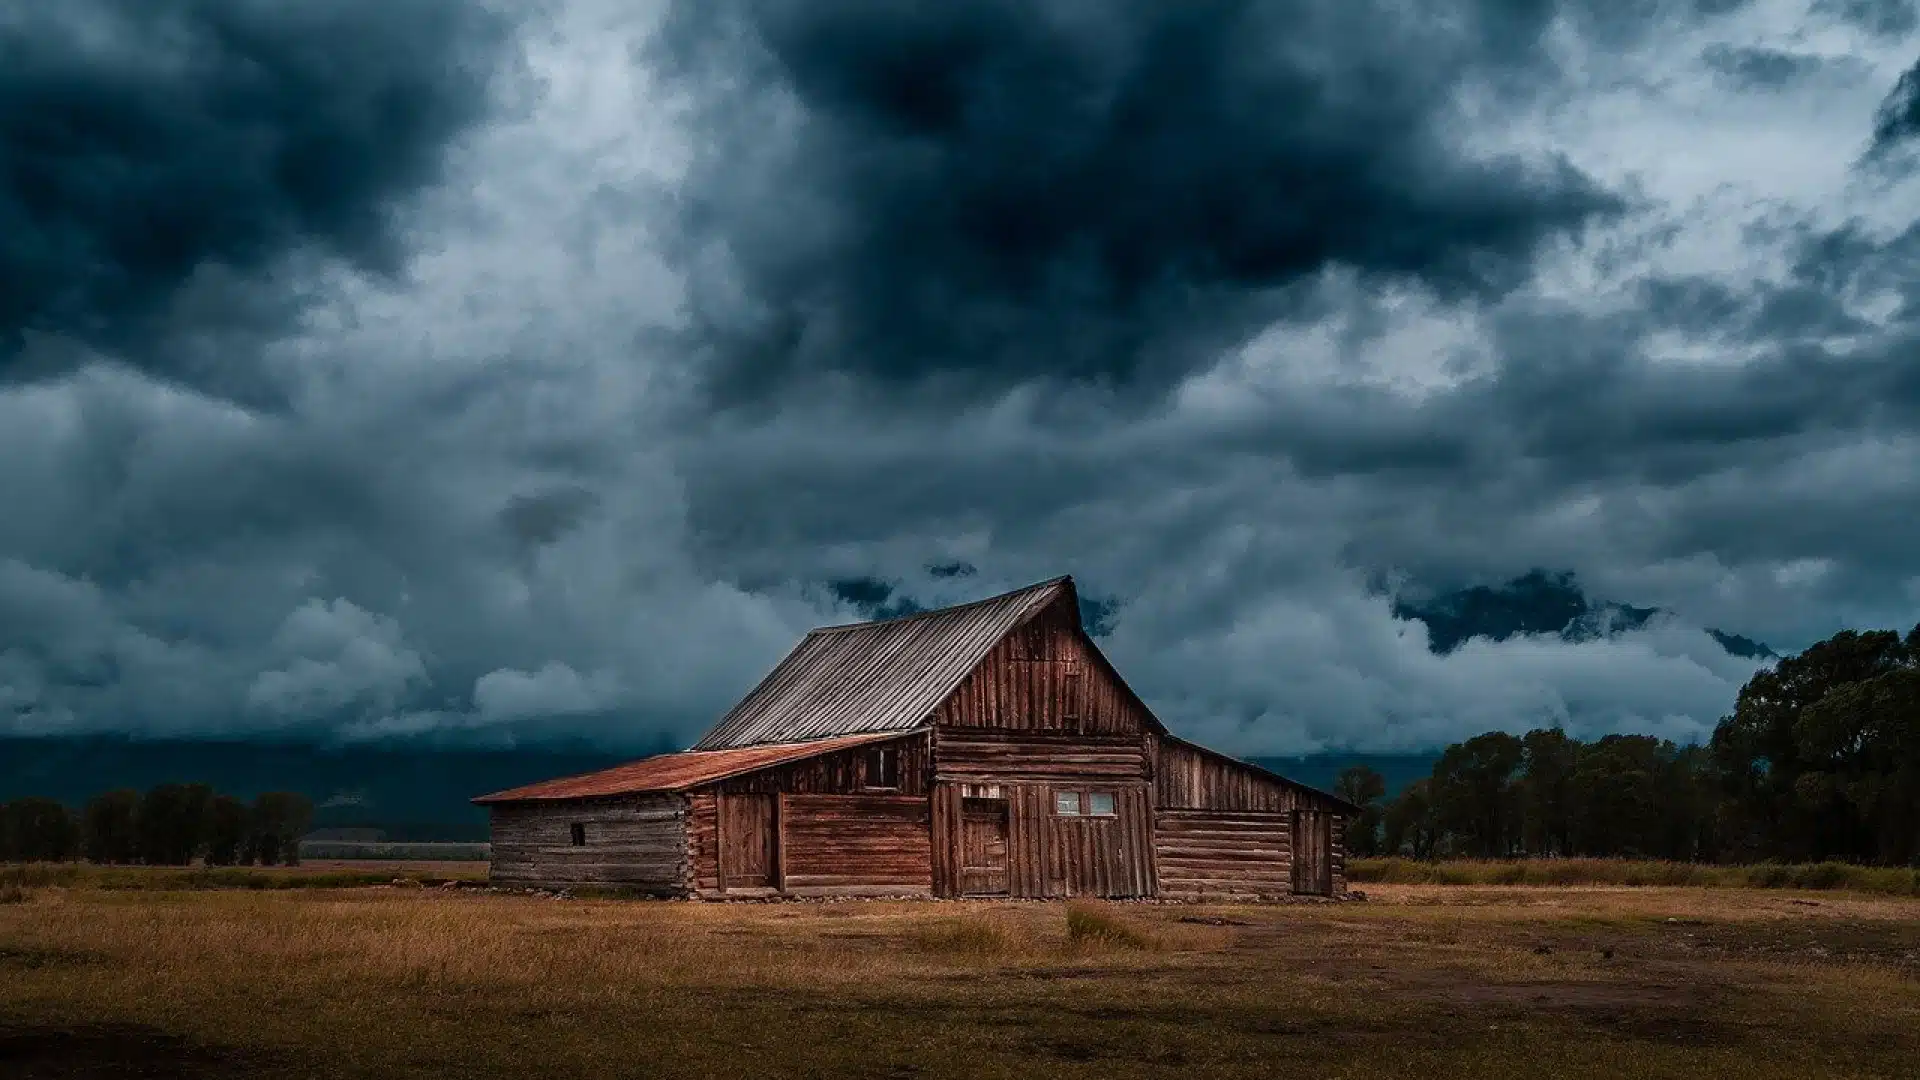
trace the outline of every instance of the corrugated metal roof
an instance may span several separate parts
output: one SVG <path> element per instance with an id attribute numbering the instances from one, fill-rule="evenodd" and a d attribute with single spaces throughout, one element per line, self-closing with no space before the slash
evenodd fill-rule
<path id="1" fill-rule="evenodd" d="M 766 678 L 693 746 L 698 752 L 873 732 L 910 730 L 927 723 L 932 712 L 1008 633 L 1063 594 L 1073 597 L 1071 577 L 1062 577 L 976 602 L 894 619 L 823 628 L 810 632 Z"/>
<path id="2" fill-rule="evenodd" d="M 896 731 L 809 741 L 714 751 L 690 751 L 653 756 L 588 774 L 545 781 L 472 799 L 476 804 L 573 799 L 677 791 L 785 763 L 899 737 Z"/>

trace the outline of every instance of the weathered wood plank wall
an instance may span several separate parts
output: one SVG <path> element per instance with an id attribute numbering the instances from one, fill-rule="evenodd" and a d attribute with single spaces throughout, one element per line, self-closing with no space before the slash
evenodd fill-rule
<path id="1" fill-rule="evenodd" d="M 1260 897 L 1292 892 L 1345 892 L 1344 854 L 1341 806 L 1318 793 L 1280 780 L 1231 759 L 1161 737 L 1150 746 L 1155 794 L 1155 851 L 1161 894 L 1169 897 L 1226 896 Z M 1305 856 L 1313 861 L 1295 875 L 1295 815 L 1308 815 L 1317 838 L 1322 824 L 1330 833 Z"/>
<path id="2" fill-rule="evenodd" d="M 1142 735 L 1077 735 L 1062 733 L 963 728 L 935 730 L 933 753 L 936 775 L 941 780 L 1050 779 L 1109 778 L 1119 780 L 1139 780 L 1148 775 Z"/>
<path id="3" fill-rule="evenodd" d="M 502 804 L 491 807 L 490 881 L 551 887 L 591 884 L 619 885 L 662 894 L 682 893 L 690 882 L 686 840 L 687 800 L 675 795 L 644 795 L 605 800 Z M 572 844 L 572 826 L 583 826 L 585 845 Z"/>
<path id="4" fill-rule="evenodd" d="M 1291 814 L 1237 811 L 1158 810 L 1155 821 L 1155 852 L 1160 896 L 1185 899 L 1266 899 L 1285 895 L 1293 891 L 1290 868 Z"/>
<path id="5" fill-rule="evenodd" d="M 780 795 L 784 891 L 792 895 L 925 894 L 931 890 L 931 861 L 928 800 L 924 797 L 859 795 Z"/>
<path id="6" fill-rule="evenodd" d="M 927 732 L 919 732 L 722 781 L 692 793 L 688 808 L 688 862 L 692 887 L 701 896 L 754 896 L 784 892 L 793 895 L 911 894 L 930 890 L 932 874 Z M 748 795 L 772 799 L 770 812 L 758 817 L 765 835 L 747 836 L 745 816 L 729 810 L 723 833 L 720 808 Z M 898 755 L 896 786 L 883 792 L 870 788 L 871 749 L 888 748 Z M 772 873 L 744 880 L 735 871 L 745 865 L 728 856 L 723 876 L 722 852 L 752 848 L 763 844 Z"/>
<path id="7" fill-rule="evenodd" d="M 992 783 L 938 782 L 933 797 L 933 888 L 937 896 L 963 895 L 965 850 L 963 801 L 970 792 L 994 791 L 1007 805 L 1008 831 L 1005 849 L 1007 894 L 1027 898 L 1151 896 L 1153 887 L 1152 819 L 1146 782 L 1111 780 L 1059 783 L 1001 779 Z M 1056 791 L 1100 791 L 1115 796 L 1112 817 L 1064 816 L 1055 813 Z"/>
<path id="8" fill-rule="evenodd" d="M 852 794 L 868 792 L 870 779 L 867 770 L 871 762 L 870 751 L 877 748 L 894 749 L 898 755 L 898 794 L 923 796 L 927 793 L 929 733 L 921 731 L 893 739 L 810 758 L 719 782 L 715 789 L 729 793 Z"/>
<path id="9" fill-rule="evenodd" d="M 1073 628 L 1071 600 L 1063 596 L 1005 638 L 935 711 L 935 723 L 942 728 L 993 728 L 1097 734 L 1137 734 L 1152 727 L 1146 713 Z"/>

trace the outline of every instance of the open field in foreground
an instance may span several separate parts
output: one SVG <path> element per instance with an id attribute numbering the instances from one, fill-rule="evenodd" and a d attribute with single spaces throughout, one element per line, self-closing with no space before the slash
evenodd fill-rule
<path id="1" fill-rule="evenodd" d="M 551 899 L 457 889 L 151 891 L 31 886 L 0 907 L 0 1076 L 68 1078 L 137 1075 L 179 1077 L 448 1076 L 1261 1077 L 1912 1077 L 1920 1052 L 1920 900 L 1849 892 L 1374 885 L 1366 903 L 1231 906 L 877 903 L 727 905 Z"/>

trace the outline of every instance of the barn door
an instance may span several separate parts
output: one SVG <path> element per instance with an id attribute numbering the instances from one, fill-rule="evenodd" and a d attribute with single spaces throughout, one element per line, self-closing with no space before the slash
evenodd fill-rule
<path id="1" fill-rule="evenodd" d="M 720 884 L 722 889 L 771 888 L 776 886 L 776 861 L 775 796 L 758 794 L 724 794 L 719 799 L 719 842 Z"/>
<path id="2" fill-rule="evenodd" d="M 1292 864 L 1292 891 L 1297 894 L 1330 895 L 1332 891 L 1331 836 L 1331 814 L 1315 811 L 1295 811 L 1291 842 Z"/>
<path id="3" fill-rule="evenodd" d="M 960 891 L 963 896 L 1006 895 L 1009 891 L 1008 856 L 1008 807 L 1005 799 L 968 798 L 963 800 L 961 838 L 961 872 Z"/>

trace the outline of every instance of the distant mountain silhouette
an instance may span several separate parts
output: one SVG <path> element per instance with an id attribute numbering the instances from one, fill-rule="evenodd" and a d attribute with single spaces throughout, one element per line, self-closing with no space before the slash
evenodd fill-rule
<path id="1" fill-rule="evenodd" d="M 1498 587 L 1478 586 L 1440 595 L 1424 603 L 1396 599 L 1392 610 L 1397 618 L 1418 620 L 1427 625 L 1432 652 L 1448 654 L 1473 637 L 1504 641 L 1518 636 L 1551 634 L 1570 642 L 1595 640 L 1638 629 L 1657 616 L 1670 613 L 1662 609 L 1589 599 L 1570 572 L 1551 573 L 1537 569 Z M 1779 655 L 1761 642 L 1707 627 L 1704 632 L 1731 655 L 1758 660 L 1777 659 Z"/>

